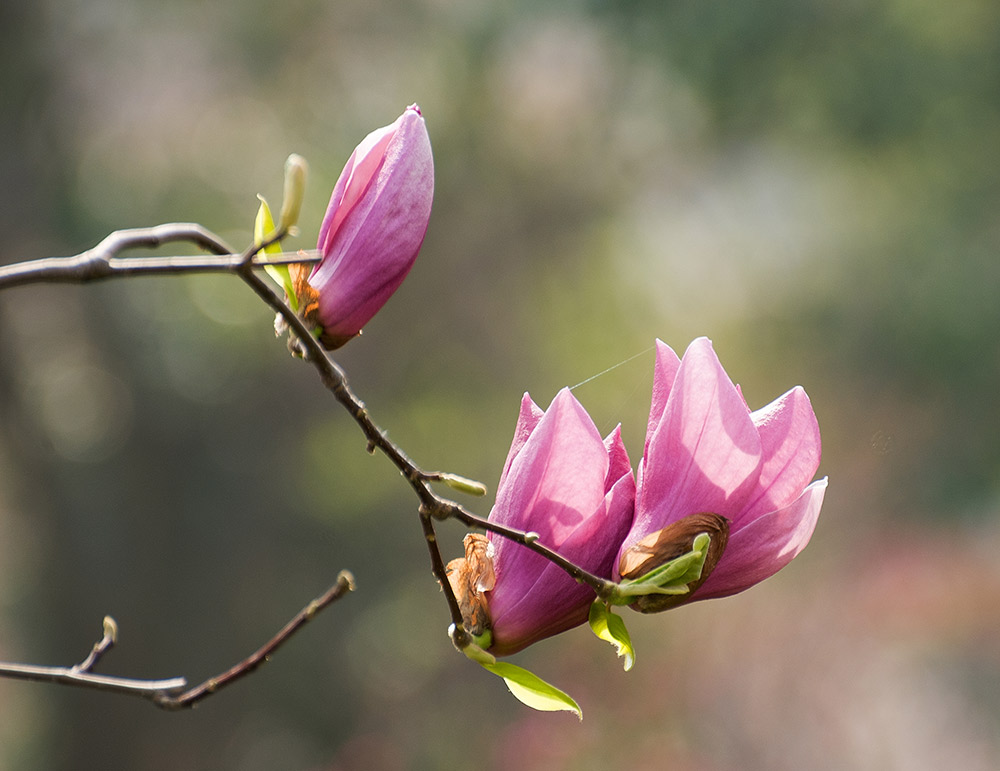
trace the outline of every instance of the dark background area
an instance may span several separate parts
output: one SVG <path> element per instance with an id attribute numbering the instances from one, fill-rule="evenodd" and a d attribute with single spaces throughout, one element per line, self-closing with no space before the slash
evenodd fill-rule
<path id="1" fill-rule="evenodd" d="M 320 616 L 259 672 L 188 713 L 166 714 L 136 699 L 0 680 L 0 767 L 15 769 L 436 769 L 440 768 L 991 769 L 1000 764 L 1000 301 L 1000 6 L 990 0 L 851 2 L 508 2 L 473 0 L 175 3 L 41 0 L 0 9 L 0 264 L 83 251 L 117 228 L 197 220 L 240 246 L 249 241 L 258 191 L 278 203 L 284 157 L 301 152 L 312 166 L 297 248 L 312 248 L 330 190 L 354 145 L 416 100 L 425 114 L 437 162 L 434 213 L 420 258 L 404 286 L 363 334 L 336 355 L 377 421 L 421 464 L 496 483 L 525 389 L 544 407 L 558 390 L 642 354 L 575 391 L 605 434 L 620 422 L 634 463 L 640 458 L 656 336 L 679 351 L 705 333 L 754 409 L 799 383 L 808 389 L 821 425 L 829 492 L 812 545 L 778 577 L 742 595 L 630 621 L 639 657 L 629 674 L 585 628 L 544 642 L 514 658 L 577 697 L 586 718 L 531 712 L 449 645 L 447 609 L 430 574 L 412 495 L 385 458 L 367 456 L 361 434 L 306 367 L 272 338 L 270 313 L 238 280 L 207 276 L 16 288 L 0 295 L 0 660 L 69 665 L 83 658 L 111 613 L 122 635 L 101 671 L 135 677 L 203 679 L 249 653 L 347 567 L 359 591 Z M 462 530 L 440 528 L 449 557 L 459 552 Z M 485 516 L 492 498 L 469 504 Z"/>

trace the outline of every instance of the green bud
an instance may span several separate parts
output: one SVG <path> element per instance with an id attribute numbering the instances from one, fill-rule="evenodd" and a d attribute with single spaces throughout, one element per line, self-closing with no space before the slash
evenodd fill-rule
<path id="1" fill-rule="evenodd" d="M 287 231 L 297 223 L 303 201 L 308 167 L 307 163 L 303 157 L 293 153 L 286 159 L 282 208 L 279 217 L 279 226 Z"/>
<path id="2" fill-rule="evenodd" d="M 109 639 L 113 644 L 117 643 L 118 635 L 118 627 L 114 618 L 108 615 L 103 618 L 103 636 Z"/>
<path id="3" fill-rule="evenodd" d="M 484 496 L 487 492 L 487 487 L 481 482 L 450 473 L 442 473 L 438 479 L 452 489 L 474 496 L 479 497 Z"/>

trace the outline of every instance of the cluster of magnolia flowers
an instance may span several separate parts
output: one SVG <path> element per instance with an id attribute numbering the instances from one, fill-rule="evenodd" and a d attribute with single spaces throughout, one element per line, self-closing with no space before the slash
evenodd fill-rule
<path id="1" fill-rule="evenodd" d="M 568 388 L 559 392 L 544 412 L 525 394 L 489 521 L 525 534 L 588 573 L 615 585 L 613 593 L 599 597 L 592 586 L 577 581 L 552 560 L 496 532 L 466 535 L 464 556 L 448 564 L 448 576 L 480 663 L 504 677 L 520 669 L 495 659 L 588 621 L 596 633 L 626 650 L 626 669 L 632 657 L 629 640 L 611 605 L 628 605 L 644 614 L 666 610 L 685 603 L 735 594 L 778 572 L 806 546 L 815 526 L 828 482 L 814 479 L 822 452 L 817 421 L 805 391 L 797 386 L 763 408 L 752 412 L 719 361 L 708 338 L 698 338 L 680 359 L 669 346 L 657 340 L 651 405 L 643 453 L 635 476 L 618 427 L 603 440 L 589 415 Z M 425 121 L 414 104 L 391 125 L 370 133 L 353 153 L 335 187 L 319 236 L 320 262 L 313 268 L 294 264 L 282 277 L 291 305 L 329 350 L 355 337 L 404 280 L 417 255 L 429 221 L 434 182 L 433 161 Z M 258 234 L 272 226 L 265 204 L 258 222 Z"/>
<path id="2" fill-rule="evenodd" d="M 644 613 L 666 610 L 688 602 L 728 596 L 749 588 L 787 565 L 809 543 L 827 487 L 826 479 L 812 481 L 822 452 L 818 424 L 805 391 L 797 386 L 762 409 L 752 412 L 718 360 L 708 338 L 692 341 L 682 359 L 667 345 L 657 340 L 652 400 L 643 454 L 635 479 L 619 427 L 603 440 L 589 415 L 568 389 L 561 390 L 544 412 L 525 394 L 510 451 L 502 473 L 490 521 L 539 535 L 537 539 L 577 565 L 604 579 L 646 587 L 623 595 L 630 606 Z M 475 633 L 489 632 L 489 653 L 504 656 L 592 618 L 595 592 L 528 548 L 494 533 L 466 538 L 466 548 L 474 553 L 480 578 L 467 623 Z M 698 550 L 699 572 L 688 580 L 656 586 L 657 569 Z M 464 567 L 455 561 L 454 575 Z"/>

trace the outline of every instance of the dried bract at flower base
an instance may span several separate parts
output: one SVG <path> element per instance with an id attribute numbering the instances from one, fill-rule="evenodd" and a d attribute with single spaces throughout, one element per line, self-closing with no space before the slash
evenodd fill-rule
<path id="1" fill-rule="evenodd" d="M 491 622 L 485 593 L 493 589 L 496 581 L 493 565 L 494 548 L 485 535 L 469 533 L 464 538 L 465 556 L 451 560 L 445 568 L 449 583 L 462 612 L 463 620 L 467 630 L 477 641 L 490 631 Z M 488 640 L 483 647 L 489 647 Z"/>

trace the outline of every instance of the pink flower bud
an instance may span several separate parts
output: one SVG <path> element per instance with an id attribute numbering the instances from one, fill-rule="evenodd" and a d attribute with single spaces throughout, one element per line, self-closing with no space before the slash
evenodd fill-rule
<path id="1" fill-rule="evenodd" d="M 750 412 L 739 390 L 724 371 L 707 338 L 693 341 L 681 361 L 668 346 L 658 340 L 652 403 L 643 458 L 638 471 L 635 518 L 616 559 L 615 575 L 633 578 L 657 566 L 648 556 L 658 551 L 673 556 L 697 529 L 707 533 L 723 547 L 706 564 L 701 580 L 690 595 L 632 606 L 649 613 L 690 601 L 728 596 L 746 589 L 780 570 L 806 546 L 814 530 L 827 485 L 826 478 L 810 483 L 820 461 L 821 448 L 818 424 L 805 391 L 797 386 L 761 410 Z M 728 542 L 724 528 L 698 524 L 699 519 L 713 515 L 728 519 Z"/>
<path id="2" fill-rule="evenodd" d="M 410 270 L 420 248 L 428 225 L 433 195 L 434 175 L 432 154 L 425 123 L 417 105 L 411 105 L 393 124 L 370 133 L 353 152 L 334 188 L 319 235 L 317 247 L 323 256 L 309 277 L 309 283 L 318 293 L 318 308 L 315 319 L 322 328 L 321 341 L 329 350 L 339 347 L 357 335 L 400 285 Z"/>
<path id="3" fill-rule="evenodd" d="M 525 393 L 514 438 L 498 487 L 496 502 L 489 517 L 491 521 L 538 535 L 538 542 L 556 551 L 579 566 L 601 577 L 610 579 L 617 550 L 632 521 L 635 486 L 627 454 L 617 428 L 603 441 L 591 418 L 568 389 L 561 390 L 545 413 Z M 586 621 L 595 594 L 590 588 L 573 580 L 560 568 L 521 545 L 492 533 L 488 534 L 490 549 L 481 551 L 492 559 L 492 571 L 476 570 L 480 586 L 485 592 L 493 641 L 489 653 L 505 656 Z"/>

